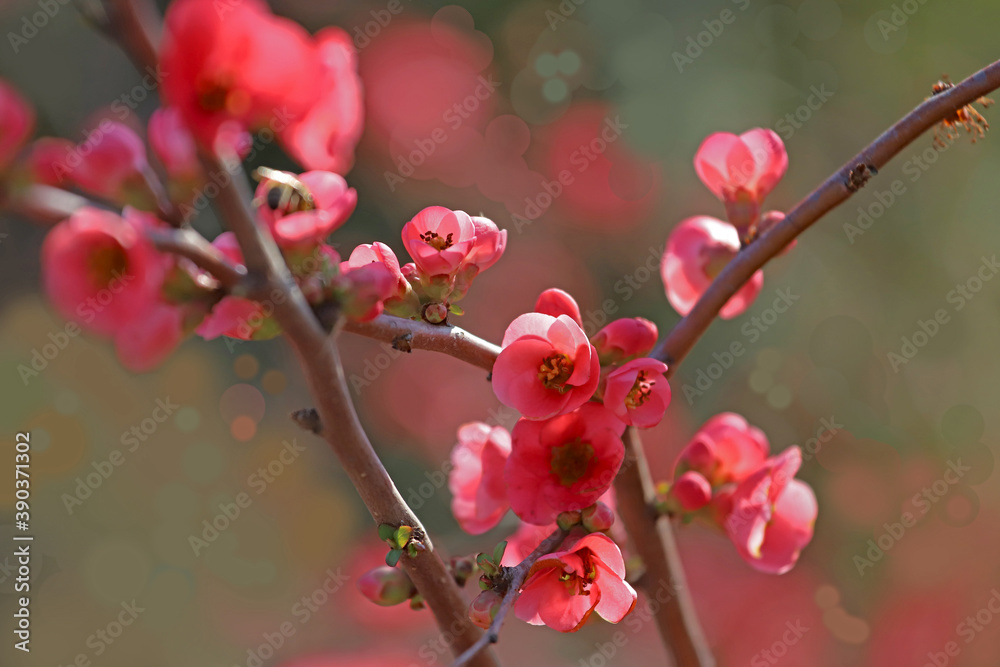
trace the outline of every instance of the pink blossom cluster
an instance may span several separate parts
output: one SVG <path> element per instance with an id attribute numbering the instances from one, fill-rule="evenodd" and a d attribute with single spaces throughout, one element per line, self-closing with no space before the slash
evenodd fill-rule
<path id="1" fill-rule="evenodd" d="M 669 302 L 681 315 L 687 315 L 718 274 L 733 260 L 742 248 L 785 217 L 779 211 L 761 212 L 763 201 L 779 182 L 787 169 L 788 157 L 781 139 L 772 130 L 756 128 L 742 134 L 716 133 L 708 137 L 698 150 L 694 162 L 697 174 L 706 187 L 725 204 L 728 222 L 708 216 L 696 216 L 685 219 L 674 228 L 669 237 L 661 264 L 661 273 Z M 720 311 L 720 318 L 730 319 L 746 311 L 756 298 L 763 286 L 763 272 L 758 270 L 728 301 Z"/>
<path id="2" fill-rule="evenodd" d="M 795 445 L 774 456 L 770 455 L 768 440 L 761 430 L 748 424 L 742 416 L 732 413 L 723 413 L 712 418 L 701 427 L 681 453 L 675 465 L 674 480 L 663 489 L 668 507 L 678 514 L 701 517 L 725 530 L 740 555 L 754 568 L 763 572 L 778 574 L 786 572 L 794 566 L 802 549 L 811 540 L 818 509 L 816 498 L 808 484 L 793 478 L 803 462 L 801 450 Z"/>

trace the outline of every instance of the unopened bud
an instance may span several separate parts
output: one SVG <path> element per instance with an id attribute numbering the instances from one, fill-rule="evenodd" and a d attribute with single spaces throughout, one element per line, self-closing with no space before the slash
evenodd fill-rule
<path id="1" fill-rule="evenodd" d="M 475 625 L 485 629 L 489 627 L 499 610 L 503 597 L 495 591 L 491 590 L 487 590 L 480 593 L 471 603 L 468 612 L 469 617 Z"/>
<path id="2" fill-rule="evenodd" d="M 559 514 L 556 520 L 558 527 L 564 530 L 569 530 L 581 522 L 581 511 L 569 511 Z"/>
<path id="3" fill-rule="evenodd" d="M 712 492 L 711 487 L 707 479 L 699 473 L 694 471 L 688 471 L 679 477 L 671 487 L 670 494 L 678 503 L 684 511 L 695 511 L 710 503 Z"/>
<path id="4" fill-rule="evenodd" d="M 600 532 L 609 530 L 614 523 L 615 518 L 614 513 L 607 505 L 601 502 L 598 502 L 582 511 L 582 520 L 584 528 L 592 532 Z"/>
<path id="5" fill-rule="evenodd" d="M 423 319 L 432 324 L 440 324 L 446 321 L 449 311 L 448 307 L 445 304 L 438 302 L 425 305 L 423 312 Z"/>
<path id="6" fill-rule="evenodd" d="M 358 586 L 363 595 L 376 604 L 383 606 L 390 606 L 399 604 L 407 600 L 417 592 L 406 573 L 399 569 L 385 566 L 381 566 L 367 572 L 358 580 Z"/>

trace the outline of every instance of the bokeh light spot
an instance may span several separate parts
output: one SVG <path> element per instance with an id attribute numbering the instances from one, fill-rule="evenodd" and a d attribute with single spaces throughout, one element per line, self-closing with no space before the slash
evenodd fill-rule
<path id="1" fill-rule="evenodd" d="M 256 376 L 259 369 L 259 362 L 252 354 L 243 354 L 236 358 L 233 365 L 235 374 L 242 379 L 248 380 Z"/>
<path id="2" fill-rule="evenodd" d="M 261 385 L 265 391 L 271 394 L 281 394 L 287 387 L 287 379 L 284 373 L 278 370 L 269 370 L 261 377 Z"/>
<path id="3" fill-rule="evenodd" d="M 551 102 L 559 102 L 564 100 L 568 94 L 568 87 L 565 81 L 557 78 L 553 78 L 546 81 L 543 85 L 542 93 L 545 99 Z"/>

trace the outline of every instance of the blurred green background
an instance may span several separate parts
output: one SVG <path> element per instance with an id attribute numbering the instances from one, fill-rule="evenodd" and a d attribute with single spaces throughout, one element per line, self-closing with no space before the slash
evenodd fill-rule
<path id="1" fill-rule="evenodd" d="M 435 3 L 415 0 L 320 3 L 298 0 L 271 5 L 311 30 L 337 24 L 356 36 L 369 106 L 368 129 L 348 181 L 359 191 L 359 210 L 333 238 L 345 257 L 357 243 L 384 240 L 403 257 L 398 230 L 421 207 L 433 203 L 485 214 L 510 231 L 507 255 L 473 286 L 458 324 L 492 340 L 548 286 L 574 293 L 592 326 L 607 316 L 645 316 L 666 330 L 677 321 L 654 268 L 671 227 L 692 214 L 724 216 L 722 205 L 697 181 L 691 158 L 711 132 L 773 127 L 786 142 L 791 166 L 767 205 L 785 211 L 925 96 L 943 74 L 958 80 L 996 59 L 1000 4 L 983 1 L 836 2 L 831 0 L 665 2 L 612 0 Z M 993 135 L 973 145 L 965 133 L 941 150 L 925 135 L 766 269 L 765 288 L 747 314 L 713 326 L 673 379 L 674 399 L 664 423 L 644 438 L 660 478 L 699 424 L 718 411 L 735 410 L 766 431 L 775 452 L 797 443 L 808 451 L 801 476 L 815 487 L 821 505 L 815 538 L 792 573 L 776 578 L 751 572 L 724 537 L 698 525 L 683 528 L 679 539 L 702 620 L 722 665 L 990 665 L 1000 661 L 1000 621 L 987 605 L 1000 588 L 998 494 L 993 454 L 998 432 L 998 280 L 992 280 L 1000 236 L 996 213 L 1000 150 Z M 336 653 L 334 664 L 448 664 L 427 612 L 377 608 L 360 598 L 352 580 L 382 557 L 366 512 L 324 443 L 291 425 L 286 414 L 309 403 L 299 372 L 285 344 L 189 340 L 159 371 L 136 377 L 121 370 L 107 344 L 84 336 L 73 339 L 39 375 L 24 381 L 17 369 L 64 327 L 39 293 L 38 251 L 46 229 L 4 215 L 0 227 L 0 422 L 5 443 L 24 430 L 32 432 L 34 503 L 33 651 L 27 656 L 11 648 L 12 574 L 0 567 L 0 665 L 70 665 L 80 654 L 97 666 L 274 665 L 304 654 Z M 498 405 L 482 373 L 453 360 L 418 352 L 405 358 L 377 344 L 344 336 L 343 345 L 359 408 L 392 475 L 445 552 L 461 554 L 490 548 L 514 527 L 512 520 L 480 539 L 461 534 L 450 513 L 442 469 L 460 423 L 487 418 Z M 134 90 L 141 78 L 117 49 L 85 25 L 73 5 L 62 5 L 15 53 L 10 34 L 22 34 L 42 3 L 17 0 L 0 8 L 0 72 L 37 105 L 37 134 L 80 138 L 94 112 Z M 640 612 L 618 627 L 596 622 L 569 637 L 510 621 L 497 652 L 509 665 L 658 665 L 666 660 L 652 624 Z M 454 128 L 429 166 L 399 185 L 386 177 L 419 140 L 447 120 L 441 111 L 471 95 L 481 73 L 497 88 Z M 530 204 L 600 131 L 606 118 L 621 132 L 531 224 Z M 198 555 L 188 541 L 242 491 L 254 501 Z M 12 483 L 0 483 L 0 544 L 12 533 Z M 132 601 L 144 611 L 110 643 L 100 637 Z M 271 146 L 251 161 L 281 169 L 294 165 Z M 125 459 L 106 479 L 92 476 L 116 449 Z M 147 420 L 146 439 L 130 450 L 122 435 Z M 141 127 L 157 103 L 151 94 L 129 119 Z M 291 463 L 276 465 L 285 442 L 305 447 Z M 159 400 L 178 405 L 162 423 L 150 421 Z M 770 310 L 780 291 L 797 299 L 783 315 Z M 294 630 L 272 651 L 267 643 L 285 622 Z M 211 237 L 220 227 L 208 213 L 196 224 Z M 918 518 L 915 527 L 895 528 L 905 511 Z M 935 330 L 926 324 L 943 308 L 949 319 Z M 964 471 L 954 484 L 944 474 L 955 463 Z M 726 356 L 736 341 L 744 354 Z"/>

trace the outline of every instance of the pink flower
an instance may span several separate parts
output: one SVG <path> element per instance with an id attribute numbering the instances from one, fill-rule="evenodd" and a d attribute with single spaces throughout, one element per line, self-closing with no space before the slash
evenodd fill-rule
<path id="1" fill-rule="evenodd" d="M 648 354 L 656 344 L 658 336 L 658 331 L 655 324 L 643 318 L 623 318 L 611 322 L 600 330 L 591 340 L 601 360 L 602 365 L 619 364 L 624 361 Z"/>
<path id="2" fill-rule="evenodd" d="M 171 107 L 162 107 L 155 110 L 149 119 L 147 131 L 149 142 L 155 154 L 172 178 L 190 180 L 196 178 L 201 169 L 194 140 L 177 110 Z"/>
<path id="3" fill-rule="evenodd" d="M 811 540 L 818 509 L 816 498 L 811 488 L 806 484 L 793 478 L 802 463 L 801 450 L 794 446 L 767 460 L 761 468 L 741 482 L 731 497 L 731 510 L 723 522 L 728 534 L 741 556 L 757 570 L 768 573 L 781 574 L 791 569 L 797 561 L 802 548 Z"/>
<path id="4" fill-rule="evenodd" d="M 556 317 L 563 315 L 571 317 L 582 329 L 583 325 L 582 318 L 578 304 L 572 296 L 563 290 L 555 288 L 550 288 L 541 293 L 535 305 L 535 312 Z"/>
<path id="5" fill-rule="evenodd" d="M 288 190 L 281 184 L 280 176 L 263 179 L 256 189 L 255 202 L 259 202 L 258 214 L 268 227 L 279 246 L 289 248 L 322 242 L 328 237 L 330 233 L 346 221 L 353 212 L 357 203 L 357 194 L 339 174 L 323 171 L 309 171 L 296 177 L 288 172 L 277 172 L 297 179 L 305 189 Z"/>
<path id="6" fill-rule="evenodd" d="M 439 206 L 432 206 L 422 210 L 411 220 L 405 224 L 401 234 L 404 245 L 420 271 L 427 276 L 454 274 L 467 261 L 476 243 L 476 225 L 468 214 L 462 211 L 455 211 Z"/>
<path id="7" fill-rule="evenodd" d="M 146 149 L 142 139 L 129 127 L 121 123 L 104 120 L 90 133 L 89 138 L 75 148 L 75 155 L 79 156 L 80 162 L 76 167 L 69 170 L 69 178 L 82 189 L 104 199 L 120 203 L 130 203 L 147 206 L 152 203 L 153 197 L 146 183 L 145 174 L 149 171 Z"/>
<path id="8" fill-rule="evenodd" d="M 109 335 L 116 333 L 144 315 L 149 304 L 157 302 L 165 273 L 165 260 L 145 237 L 138 219 L 125 219 L 113 213 L 85 206 L 51 229 L 43 244 L 41 257 L 43 278 L 47 294 L 62 316 L 98 333 Z"/>
<path id="9" fill-rule="evenodd" d="M 4 171 L 12 162 L 18 151 L 32 133 L 35 122 L 35 114 L 31 106 L 14 87 L 4 80 L 0 79 L 0 140 L 0 172 Z"/>
<path id="10" fill-rule="evenodd" d="M 397 277 L 382 263 L 366 263 L 358 267 L 352 267 L 349 262 L 341 262 L 340 267 L 341 275 L 338 281 L 338 298 L 342 311 L 348 318 L 358 321 L 367 321 L 373 319 L 382 313 L 385 301 L 393 297 L 397 289 Z"/>
<path id="11" fill-rule="evenodd" d="M 683 220 L 670 234 L 661 266 L 661 273 L 668 299 L 673 307 L 682 315 L 687 315 L 718 274 L 740 250 L 740 240 L 734 227 L 717 219 L 706 216 L 697 216 Z M 763 271 L 758 270 L 752 277 L 721 309 L 720 318 L 730 319 L 743 313 L 755 300 L 763 285 Z"/>
<path id="12" fill-rule="evenodd" d="M 649 358 L 641 358 L 633 360 L 614 370 L 607 377 L 603 400 L 606 408 L 626 424 L 644 428 L 655 426 L 660 422 L 670 401 L 671 391 L 668 383 L 663 374 L 667 371 L 667 365 L 657 360 Z"/>
<path id="13" fill-rule="evenodd" d="M 519 420 L 511 432 L 512 448 L 504 472 L 511 507 L 522 520 L 536 524 L 550 524 L 563 511 L 581 510 L 596 502 L 610 487 L 624 459 L 624 446 L 620 437 L 624 429 L 624 425 L 600 404 L 587 402 L 576 411 L 544 421 Z"/>
<path id="14" fill-rule="evenodd" d="M 323 94 L 299 121 L 294 119 L 289 128 L 280 135 L 283 144 L 291 156 L 308 169 L 330 171 L 345 175 L 353 164 L 355 147 L 361 137 L 364 125 L 364 109 L 360 79 L 357 73 L 357 59 L 352 40 L 342 29 L 331 27 L 322 30 L 315 36 L 323 77 L 317 87 Z"/>
<path id="15" fill-rule="evenodd" d="M 501 230 L 488 218 L 477 216 L 472 216 L 475 238 L 472 248 L 466 259 L 466 264 L 475 266 L 479 272 L 485 271 L 498 261 L 505 251 L 507 239 L 507 230 Z"/>
<path id="16" fill-rule="evenodd" d="M 267 321 L 260 303 L 240 297 L 228 295 L 215 304 L 210 312 L 195 329 L 195 333 L 207 340 L 212 340 L 222 335 L 243 340 L 251 340 Z M 243 266 L 242 252 L 233 232 L 223 232 L 211 243 L 231 263 L 238 266 Z"/>
<path id="17" fill-rule="evenodd" d="M 721 413 L 708 420 L 697 432 L 679 455 L 675 474 L 691 470 L 700 473 L 715 487 L 741 481 L 760 467 L 767 458 L 769 451 L 768 440 L 761 430 L 748 424 L 744 417 L 734 413 Z"/>
<path id="18" fill-rule="evenodd" d="M 161 302 L 150 304 L 144 311 L 141 317 L 137 317 L 115 332 L 114 341 L 117 354 L 123 366 L 134 372 L 146 372 L 160 365 L 184 339 L 183 323 L 184 317 L 181 308 Z"/>
<path id="19" fill-rule="evenodd" d="M 472 534 L 481 534 L 496 526 L 507 512 L 509 505 L 503 474 L 504 467 L 511 451 L 511 436 L 502 426 L 491 427 L 481 421 L 462 425 L 458 432 L 458 441 L 451 454 L 452 469 L 449 474 L 449 488 L 453 495 L 452 510 L 463 530 Z"/>
<path id="20" fill-rule="evenodd" d="M 56 186 L 60 185 L 70 170 L 67 162 L 67 158 L 75 148 L 74 144 L 67 139 L 50 137 L 42 137 L 31 143 L 27 153 L 23 159 L 28 171 L 30 179 L 34 183 Z"/>
<path id="21" fill-rule="evenodd" d="M 682 509 L 686 511 L 695 511 L 707 505 L 712 500 L 712 490 L 708 480 L 698 472 L 688 471 L 678 477 L 670 487 L 670 496 L 675 499 Z"/>
<path id="22" fill-rule="evenodd" d="M 303 118 L 321 96 L 326 78 L 317 47 L 303 28 L 292 21 L 274 16 L 263 1 L 251 0 L 234 3 L 216 3 L 211 0 L 178 0 L 168 5 L 160 54 L 163 78 L 162 91 L 165 102 L 176 109 L 198 141 L 209 149 L 218 150 L 217 140 L 225 137 L 227 142 L 245 130 L 270 126 L 271 131 L 280 131 L 296 118 Z"/>
<path id="23" fill-rule="evenodd" d="M 526 419 L 545 419 L 572 411 L 587 402 L 596 390 L 600 374 L 598 357 L 582 329 L 567 314 L 556 317 L 539 313 L 527 313 L 516 318 L 506 330 L 502 343 L 502 350 L 494 364 L 492 382 L 494 391 L 501 402 L 520 411 Z"/>
<path id="24" fill-rule="evenodd" d="M 402 272 L 397 258 L 391 249 L 385 244 L 378 241 L 371 244 L 363 244 L 356 247 L 352 252 L 348 260 L 350 267 L 357 268 L 373 262 L 382 264 L 392 273 L 396 280 L 397 286 L 397 297 L 401 292 L 405 292 L 408 282 Z"/>
<path id="25" fill-rule="evenodd" d="M 632 610 L 637 599 L 636 591 L 624 580 L 626 571 L 620 550 L 613 540 L 600 533 L 593 533 L 581 539 L 571 549 L 542 556 L 532 567 L 513 609 L 518 618 L 534 625 L 546 625 L 560 632 L 573 632 L 579 629 L 593 612 L 611 623 L 618 623 Z"/>
<path id="26" fill-rule="evenodd" d="M 738 136 L 727 133 L 714 133 L 703 142 L 696 155 L 694 162 L 699 178 L 711 191 L 725 203 L 730 222 L 743 232 L 751 228 L 757 221 L 761 204 L 785 173 L 788 163 L 788 157 L 781 139 L 772 130 L 757 128 Z"/>
<path id="27" fill-rule="evenodd" d="M 507 546 L 501 561 L 502 565 L 508 567 L 516 567 L 559 527 L 555 523 L 539 525 L 531 523 L 521 522 L 515 532 L 506 538 Z"/>

